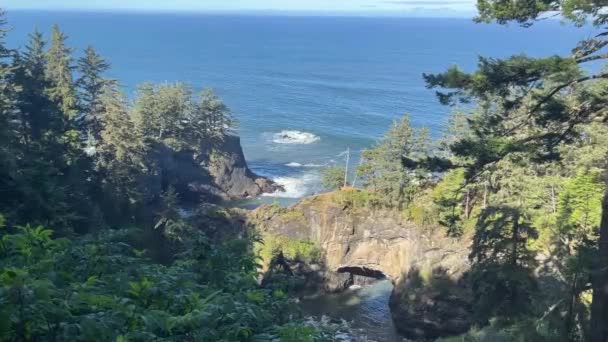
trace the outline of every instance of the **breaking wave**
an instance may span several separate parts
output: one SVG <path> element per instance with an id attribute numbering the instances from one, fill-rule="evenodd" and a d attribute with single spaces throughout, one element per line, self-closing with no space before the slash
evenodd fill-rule
<path id="1" fill-rule="evenodd" d="M 311 144 L 316 142 L 320 140 L 320 137 L 312 133 L 299 131 L 295 130 L 284 130 L 280 132 L 273 134 L 272 142 L 279 144 Z"/>
<path id="2" fill-rule="evenodd" d="M 295 162 L 291 162 L 286 164 L 285 165 L 285 166 L 294 168 L 298 168 L 302 167 L 307 168 L 317 168 L 322 167 L 327 165 L 311 163 L 303 164 Z"/>
<path id="3" fill-rule="evenodd" d="M 285 191 L 279 191 L 269 194 L 264 194 L 263 196 L 286 198 L 293 198 L 295 199 L 304 197 L 313 193 L 319 181 L 319 175 L 312 173 L 306 173 L 299 177 L 288 177 L 284 176 L 274 177 L 271 179 L 283 187 Z"/>

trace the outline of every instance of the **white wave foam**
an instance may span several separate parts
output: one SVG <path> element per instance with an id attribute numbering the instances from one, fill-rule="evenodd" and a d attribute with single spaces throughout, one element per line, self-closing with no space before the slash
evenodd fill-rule
<path id="1" fill-rule="evenodd" d="M 273 142 L 279 144 L 311 144 L 320 140 L 321 138 L 312 133 L 299 131 L 295 130 L 284 130 L 280 132 L 273 134 Z"/>
<path id="2" fill-rule="evenodd" d="M 296 162 L 291 162 L 284 165 L 288 167 L 298 168 L 302 167 L 307 168 L 317 168 L 325 166 L 325 165 L 320 164 L 316 164 L 312 163 L 303 164 Z"/>
<path id="3" fill-rule="evenodd" d="M 263 194 L 262 196 L 276 197 L 285 198 L 300 198 L 305 196 L 311 194 L 311 189 L 314 189 L 315 185 L 319 182 L 319 175 L 315 174 L 307 174 L 309 173 L 303 175 L 299 178 L 291 177 L 278 177 L 271 179 L 283 187 L 285 191 L 280 191 L 280 190 L 270 194 Z"/>

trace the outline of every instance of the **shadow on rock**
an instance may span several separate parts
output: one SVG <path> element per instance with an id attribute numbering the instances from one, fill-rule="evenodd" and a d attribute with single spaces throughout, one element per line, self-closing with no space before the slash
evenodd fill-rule
<path id="1" fill-rule="evenodd" d="M 473 317 L 470 288 L 468 280 L 468 273 L 460 274 L 452 274 L 446 269 L 442 267 L 421 269 L 414 267 L 407 272 L 395 286 L 389 302 L 395 324 L 399 332 L 408 338 L 418 340 L 431 340 L 441 337 L 463 334 L 469 330 L 473 322 Z"/>

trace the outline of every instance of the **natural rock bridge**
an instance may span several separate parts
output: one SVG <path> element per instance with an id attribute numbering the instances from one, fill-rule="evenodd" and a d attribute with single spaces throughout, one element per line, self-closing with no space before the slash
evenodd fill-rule
<path id="1" fill-rule="evenodd" d="M 431 227 L 422 227 L 404 219 L 399 212 L 354 205 L 343 199 L 344 194 L 331 193 L 308 198 L 285 210 L 270 206 L 258 208 L 250 216 L 250 221 L 260 230 L 266 233 L 286 236 L 292 239 L 312 242 L 322 250 L 324 262 L 323 269 L 331 274 L 344 273 L 368 277 L 390 279 L 395 286 L 391 299 L 391 308 L 396 327 L 409 338 L 427 338 L 464 333 L 470 326 L 468 287 L 464 279 L 469 267 L 467 255 L 470 242 L 466 239 L 457 240 L 446 237 L 443 230 Z M 335 281 L 337 277 L 320 277 L 329 282 Z M 331 289 L 339 289 L 339 284 L 329 284 Z M 433 284 L 442 284 L 440 289 Z"/>

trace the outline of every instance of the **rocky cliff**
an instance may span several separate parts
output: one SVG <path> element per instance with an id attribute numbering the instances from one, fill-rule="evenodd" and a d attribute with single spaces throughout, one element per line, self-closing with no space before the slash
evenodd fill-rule
<path id="1" fill-rule="evenodd" d="M 146 186 L 152 189 L 152 193 L 158 193 L 169 184 L 176 188 L 182 199 L 188 201 L 197 201 L 201 199 L 208 201 L 216 201 L 242 199 L 276 191 L 280 187 L 270 180 L 255 174 L 248 168 L 238 136 L 228 135 L 223 140 L 202 146 L 197 151 L 183 150 L 177 151 L 163 144 L 159 145 L 152 149 L 150 159 L 158 161 L 158 172 L 150 177 L 146 182 Z"/>
<path id="2" fill-rule="evenodd" d="M 286 237 L 294 241 L 305 241 L 321 249 L 320 265 L 314 265 L 306 272 L 316 274 L 316 281 L 330 281 L 326 288 L 335 289 L 349 285 L 344 276 L 388 277 L 395 285 L 391 300 L 391 308 L 396 326 L 408 338 L 425 339 L 464 333 L 470 328 L 471 320 L 469 287 L 466 276 L 469 266 L 467 255 L 470 239 L 453 239 L 446 237 L 444 231 L 438 228 L 418 226 L 407 220 L 397 211 L 375 207 L 371 202 L 366 203 L 366 194 L 358 191 L 343 191 L 308 198 L 289 208 L 279 208 L 275 206 L 266 206 L 253 211 L 249 216 L 250 223 L 267 236 L 277 236 Z"/>

